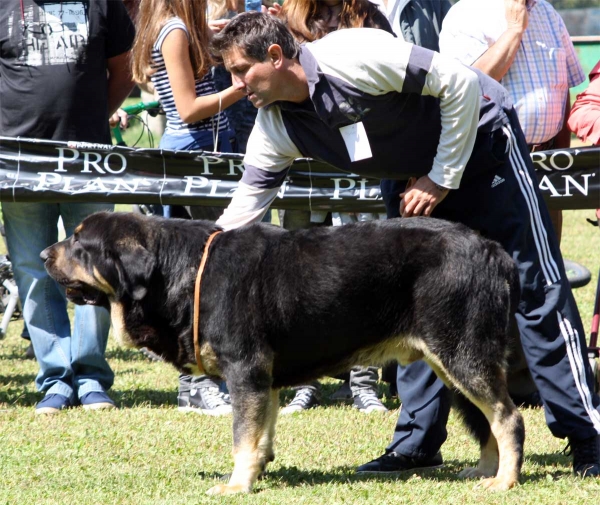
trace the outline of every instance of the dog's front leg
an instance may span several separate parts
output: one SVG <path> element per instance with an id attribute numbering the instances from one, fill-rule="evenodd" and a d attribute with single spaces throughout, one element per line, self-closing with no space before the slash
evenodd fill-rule
<path id="1" fill-rule="evenodd" d="M 274 428 L 278 410 L 278 391 L 267 388 L 258 390 L 253 387 L 251 391 L 244 387 L 228 382 L 232 401 L 234 441 L 233 455 L 234 459 L 234 469 L 228 484 L 222 484 L 215 486 L 207 492 L 212 495 L 222 495 L 238 493 L 249 493 L 257 479 L 264 471 L 268 462 L 272 461 L 274 457 L 273 446 Z"/>

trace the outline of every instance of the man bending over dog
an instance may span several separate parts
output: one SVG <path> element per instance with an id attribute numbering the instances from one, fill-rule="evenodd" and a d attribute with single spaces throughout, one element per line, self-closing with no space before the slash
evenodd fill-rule
<path id="1" fill-rule="evenodd" d="M 401 195 L 401 216 L 432 216 L 462 223 L 501 243 L 517 264 L 522 292 L 516 317 L 528 363 L 542 398 L 548 425 L 555 437 L 570 439 L 575 474 L 585 477 L 600 475 L 600 400 L 593 392 L 593 379 L 586 352 L 583 327 L 564 270 L 562 258 L 545 205 L 539 193 L 527 146 L 505 88 L 480 72 L 428 50 L 407 43 L 384 32 L 370 29 L 339 30 L 316 42 L 299 47 L 278 19 L 258 13 L 246 13 L 235 18 L 212 41 L 215 52 L 220 54 L 235 83 L 260 111 L 244 157 L 245 171 L 236 194 L 217 224 L 227 230 L 260 221 L 274 199 L 294 158 L 311 157 L 331 164 L 342 170 L 367 176 L 404 180 L 417 175 L 417 182 Z M 414 382 L 409 391 L 400 391 L 403 405 L 397 430 L 405 433 L 374 463 L 377 472 L 441 466 L 440 448 L 446 437 L 445 429 L 432 433 L 420 431 L 420 417 L 436 415 L 444 426 L 450 409 L 447 389 L 425 363 L 412 364 Z"/>

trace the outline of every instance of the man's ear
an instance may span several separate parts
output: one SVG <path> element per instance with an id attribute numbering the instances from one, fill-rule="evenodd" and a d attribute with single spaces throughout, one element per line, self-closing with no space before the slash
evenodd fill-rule
<path id="1" fill-rule="evenodd" d="M 150 280 L 156 264 L 155 257 L 145 248 L 138 244 L 133 247 L 122 251 L 116 259 L 116 264 L 119 275 L 120 288 L 135 300 L 141 300 L 146 296 Z"/>
<path id="2" fill-rule="evenodd" d="M 283 52 L 281 46 L 277 44 L 272 44 L 267 51 L 267 57 L 272 63 L 276 68 L 280 68 L 283 64 L 284 58 Z"/>

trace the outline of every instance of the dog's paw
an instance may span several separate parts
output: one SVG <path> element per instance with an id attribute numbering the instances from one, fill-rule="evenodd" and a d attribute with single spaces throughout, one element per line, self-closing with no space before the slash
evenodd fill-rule
<path id="1" fill-rule="evenodd" d="M 484 479 L 478 483 L 477 487 L 481 487 L 488 490 L 493 491 L 506 491 L 516 486 L 519 483 L 515 480 L 511 479 L 505 479 L 495 477 Z"/>
<path id="2" fill-rule="evenodd" d="M 207 495 L 211 495 L 215 496 L 220 495 L 227 495 L 243 493 L 250 493 L 251 489 L 246 486 L 238 485 L 220 484 L 213 487 L 206 492 Z"/>
<path id="3" fill-rule="evenodd" d="M 458 474 L 459 478 L 466 479 L 479 479 L 485 477 L 490 477 L 490 475 L 486 475 L 477 467 L 469 467 L 464 469 Z"/>

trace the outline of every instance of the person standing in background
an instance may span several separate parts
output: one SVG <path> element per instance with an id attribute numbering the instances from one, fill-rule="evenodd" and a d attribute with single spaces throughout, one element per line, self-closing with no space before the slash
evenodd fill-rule
<path id="1" fill-rule="evenodd" d="M 0 133 L 5 136 L 104 144 L 111 144 L 109 118 L 133 88 L 129 66 L 129 52 L 134 36 L 134 28 L 122 2 L 106 0 L 3 0 L 0 16 Z M 35 386 L 46 395 L 36 406 L 36 414 L 54 414 L 66 408 L 81 404 L 86 409 L 108 409 L 116 406 L 107 393 L 113 383 L 114 375 L 105 357 L 105 353 L 111 317 L 106 309 L 88 305 L 76 306 L 73 332 L 70 324 L 64 290 L 46 272 L 39 253 L 58 240 L 57 222 L 61 217 L 68 236 L 87 215 L 102 210 L 112 210 L 113 204 L 83 203 L 20 203 L 4 201 L 2 205 L 8 248 L 23 307 L 23 314 L 40 368 Z"/>
<path id="2" fill-rule="evenodd" d="M 585 91 L 577 95 L 576 99 L 572 107 L 568 121 L 568 126 L 573 133 L 584 142 L 588 142 L 594 145 L 600 145 L 600 60 L 589 74 L 589 84 Z"/>
<path id="3" fill-rule="evenodd" d="M 212 35 L 211 30 L 219 31 L 226 22 L 214 22 L 210 27 L 207 18 L 207 0 L 144 0 L 140 6 L 136 26 L 137 34 L 132 52 L 132 68 L 135 81 L 142 84 L 150 81 L 157 93 L 167 117 L 167 127 L 160 141 L 160 148 L 172 150 L 198 150 L 232 152 L 235 139 L 224 110 L 245 96 L 235 89 L 230 85 L 222 91 L 216 91 L 212 73 L 212 60 L 208 51 L 208 41 Z M 196 376 L 180 374 L 179 379 L 178 408 L 182 411 L 218 416 L 232 413 L 228 394 L 220 389 L 221 383 L 206 375 Z M 220 208 L 200 206 L 186 208 L 193 218 L 215 220 L 221 212 Z M 186 212 L 185 208 L 177 206 L 182 212 Z"/>

